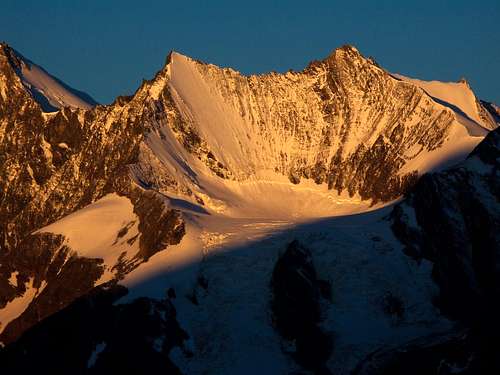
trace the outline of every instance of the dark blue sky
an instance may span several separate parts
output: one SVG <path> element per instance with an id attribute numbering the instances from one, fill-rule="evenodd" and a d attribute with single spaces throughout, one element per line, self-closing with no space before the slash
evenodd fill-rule
<path id="1" fill-rule="evenodd" d="M 196 58 L 219 65 L 232 67 L 244 73 L 255 73 L 303 68 L 310 60 L 322 58 L 336 47 L 345 44 L 354 44 L 365 56 L 372 56 L 388 70 L 424 79 L 455 81 L 464 75 L 481 98 L 500 103 L 500 0 L 482 0 L 429 1 L 425 0 L 373 1 L 348 0 L 340 1 L 208 1 L 89 0 L 85 1 L 55 0 L 0 0 L 0 40 L 5 40 L 23 54 L 75 88 L 85 91 L 102 103 L 109 103 L 118 95 L 133 93 L 143 78 L 151 78 L 162 65 L 169 50 L 173 49 Z"/>

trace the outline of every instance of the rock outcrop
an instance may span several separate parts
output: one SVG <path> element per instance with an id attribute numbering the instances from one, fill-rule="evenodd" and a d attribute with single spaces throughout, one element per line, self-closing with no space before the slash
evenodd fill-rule
<path id="1" fill-rule="evenodd" d="M 53 114 L 46 114 L 17 74 L 11 60 L 14 52 L 4 44 L 0 48 L 0 166 L 0 286 L 0 309 L 5 308 L 9 302 L 27 295 L 27 286 L 36 291 L 28 308 L 6 328 L 4 322 L 0 329 L 0 342 L 6 343 L 15 339 L 28 327 L 65 306 L 77 297 L 89 291 L 104 272 L 101 260 L 82 258 L 65 244 L 65 238 L 33 232 L 111 193 L 116 193 L 129 198 L 140 221 L 140 251 L 132 263 L 118 265 L 117 279 L 170 244 L 179 243 L 184 233 L 183 221 L 178 212 L 167 209 L 161 198 L 134 183 L 129 174 L 130 165 L 138 161 L 140 144 L 147 129 L 148 118 L 153 114 L 142 103 L 143 98 L 137 98 L 138 103 L 131 107 L 124 106 L 120 101 L 109 107 L 98 106 L 91 110 L 64 108 Z M 16 275 L 15 283 L 11 282 L 12 275 Z"/>
<path id="2" fill-rule="evenodd" d="M 322 282 L 318 280 L 310 251 L 296 240 L 288 245 L 285 252 L 279 258 L 274 268 L 271 282 L 272 296 L 271 309 L 273 313 L 273 320 L 276 329 L 284 339 L 295 343 L 295 350 L 291 353 L 299 364 L 320 374 L 328 374 L 329 372 L 325 365 L 331 353 L 333 346 L 332 337 L 323 331 L 318 324 L 321 319 L 321 298 Z"/>

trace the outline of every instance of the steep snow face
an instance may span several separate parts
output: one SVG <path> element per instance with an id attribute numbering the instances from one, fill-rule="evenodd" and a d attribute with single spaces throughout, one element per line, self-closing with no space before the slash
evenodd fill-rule
<path id="1" fill-rule="evenodd" d="M 89 95 L 74 89 L 70 87 L 44 70 L 44 69 L 29 60 L 16 51 L 6 45 L 1 45 L 0 49 L 9 56 L 11 63 L 22 82 L 31 93 L 33 97 L 41 106 L 45 112 L 53 112 L 63 107 L 69 107 L 85 109 L 89 109 L 97 104 Z"/>
<path id="2" fill-rule="evenodd" d="M 211 207 L 228 205 L 227 197 L 237 195 L 241 204 L 253 193 L 245 191 L 245 186 L 254 186 L 254 197 L 272 207 L 287 194 L 276 185 L 287 183 L 292 196 L 303 181 L 318 185 L 311 191 L 331 191 L 330 195 L 375 203 L 391 201 L 401 196 L 420 174 L 452 164 L 462 159 L 488 132 L 477 123 L 437 102 L 417 85 L 394 78 L 369 59 L 364 58 L 354 47 L 345 46 L 336 50 L 323 61 L 315 62 L 301 72 L 275 73 L 247 77 L 231 69 L 202 63 L 174 52 L 170 55 L 168 64 L 152 81 L 141 88 L 135 98 L 160 112 L 151 120 L 152 130 L 144 137 L 139 164 L 133 168 L 136 180 L 167 193 L 186 195 Z M 334 207 L 317 199 L 317 207 Z M 293 190 L 290 183 L 299 185 Z"/>
<path id="3" fill-rule="evenodd" d="M 402 75 L 396 74 L 394 76 L 404 81 L 412 83 L 426 91 L 432 97 L 440 103 L 451 108 L 460 116 L 475 122 L 485 128 L 490 130 L 495 129 L 498 125 L 495 119 L 476 97 L 466 80 L 462 79 L 458 82 L 425 81 L 417 79 L 406 77 Z"/>
<path id="4" fill-rule="evenodd" d="M 21 77 L 25 85 L 29 88 L 37 100 L 40 94 L 47 100 L 49 104 L 56 108 L 68 107 L 88 109 L 97 104 L 89 96 L 78 92 L 71 88 L 49 74 L 42 68 L 24 59 L 21 68 Z M 49 109 L 45 103 L 44 109 Z"/>

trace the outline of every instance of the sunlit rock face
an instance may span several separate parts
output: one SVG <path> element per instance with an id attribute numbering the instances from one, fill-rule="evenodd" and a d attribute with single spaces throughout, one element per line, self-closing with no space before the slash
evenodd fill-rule
<path id="1" fill-rule="evenodd" d="M 452 137 L 462 142 L 474 135 L 472 143 L 477 143 L 486 131 L 476 124 L 467 129 L 458 123 L 454 112 L 431 99 L 424 91 L 415 85 L 394 78 L 371 60 L 364 58 L 354 47 L 346 46 L 336 50 L 324 60 L 311 63 L 304 71 L 254 76 L 244 76 L 235 71 L 201 63 L 176 53 L 172 53 L 163 78 L 157 78 L 152 86 L 152 96 L 157 95 L 165 101 L 172 99 L 187 130 L 181 130 L 183 143 L 191 145 L 194 140 L 207 148 L 205 153 L 196 152 L 218 175 L 245 181 L 264 169 L 286 175 L 294 184 L 303 179 L 311 179 L 319 184 L 324 183 L 340 193 L 344 191 L 374 202 L 391 200 L 401 195 L 416 179 L 417 175 L 450 158 L 460 150 L 451 148 L 444 156 L 432 151 L 440 150 Z M 159 93 L 159 87 L 163 86 L 169 88 Z M 186 132 L 193 139 L 186 142 Z"/>
<path id="2" fill-rule="evenodd" d="M 338 194 L 348 201 L 363 201 L 366 207 L 398 198 L 414 184 L 420 174 L 454 161 L 470 151 L 487 133 L 480 123 L 465 121 L 452 109 L 436 101 L 417 85 L 394 77 L 350 46 L 339 48 L 324 60 L 314 62 L 301 72 L 244 76 L 233 70 L 199 62 L 174 52 L 169 55 L 165 66 L 151 81 L 145 81 L 132 97 L 118 97 L 112 105 L 102 106 L 86 100 L 82 103 L 43 76 L 12 49 L 2 43 L 0 50 L 0 312 L 0 342 L 11 342 L 32 325 L 57 311 L 101 283 L 119 281 L 155 254 L 181 242 L 186 232 L 184 213 L 172 203 L 174 197 L 195 212 L 232 215 L 241 205 L 240 216 L 249 215 L 249 210 L 259 205 L 267 208 L 251 215 L 273 212 L 284 199 L 283 189 L 292 192 L 291 199 L 278 207 L 281 213 L 296 218 L 336 213 L 336 207 L 315 198 Z M 118 219 L 97 221 L 76 233 L 67 225 L 68 221 L 78 223 L 108 215 Z M 88 245 L 88 238 L 96 239 L 97 248 Z M 297 200 L 294 189 L 304 186 Z"/>
<path id="3" fill-rule="evenodd" d="M 163 200 L 152 192 L 147 192 L 133 184 L 129 176 L 129 166 L 137 161 L 145 126 L 148 109 L 140 106 L 126 107 L 119 101 L 108 107 L 99 106 L 90 110 L 65 108 L 55 113 L 46 114 L 17 74 L 11 58 L 13 51 L 2 44 L 0 56 L 1 95 L 0 100 L 0 196 L 1 205 L 0 212 L 0 307 L 13 313 L 6 313 L 0 326 L 3 342 L 10 342 L 31 325 L 60 309 L 80 295 L 89 291 L 107 271 L 118 279 L 156 252 L 181 239 L 184 232 L 182 219 L 177 212 L 165 208 Z M 33 232 L 111 193 L 120 195 L 130 202 L 130 210 L 136 221 L 136 240 L 123 248 L 124 255 L 113 264 L 103 264 L 102 257 L 90 259 L 68 246 L 66 237 Z M 90 231 L 85 235 L 92 239 L 95 234 Z M 117 229 L 114 237 L 120 238 Z"/>

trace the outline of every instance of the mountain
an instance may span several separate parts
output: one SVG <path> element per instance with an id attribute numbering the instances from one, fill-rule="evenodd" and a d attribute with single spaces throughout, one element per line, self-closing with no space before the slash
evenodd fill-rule
<path id="1" fill-rule="evenodd" d="M 188 120 L 215 159 L 223 168 L 214 172 L 239 181 L 259 177 L 263 172 L 276 173 L 287 176 L 294 184 L 303 178 L 325 185 L 339 193 L 346 192 L 351 196 L 358 195 L 362 200 L 387 201 L 397 198 L 415 179 L 416 175 L 461 157 L 487 133 L 480 125 L 459 117 L 452 111 L 437 103 L 418 87 L 394 79 L 370 60 L 364 58 L 353 47 L 343 47 L 335 51 L 323 61 L 314 63 L 302 72 L 245 77 L 233 71 L 199 63 L 176 53 L 172 54 L 164 78 L 156 78 L 151 96 L 158 95 L 157 88 L 168 84 L 170 96 L 182 113 L 186 113 Z"/>
<path id="2" fill-rule="evenodd" d="M 0 162 L 2 166 L 0 178 L 0 232 L 2 247 L 0 258 L 1 323 L 2 341 L 11 341 L 27 328 L 93 288 L 97 280 L 105 281 L 110 278 L 104 274 L 110 270 L 103 265 L 103 260 L 95 257 L 95 253 L 88 257 L 81 256 L 82 249 L 68 247 L 67 238 L 57 234 L 34 232 L 42 227 L 94 202 L 108 194 L 108 206 L 102 202 L 96 205 L 109 210 L 115 208 L 123 216 L 105 223 L 114 229 L 118 225 L 113 238 L 117 242 L 116 255 L 111 256 L 117 277 L 135 267 L 154 253 L 170 244 L 179 242 L 184 233 L 183 221 L 176 211 L 164 208 L 163 198 L 152 191 L 145 191 L 133 185 L 128 175 L 128 166 L 136 160 L 143 131 L 138 127 L 139 119 L 129 125 L 108 127 L 105 120 L 120 117 L 121 107 L 96 107 L 89 111 L 77 108 L 66 107 L 55 113 L 45 113 L 28 88 L 24 85 L 7 55 L 3 53 L 0 57 L 0 68 L 4 90 L 0 102 L 1 125 L 0 130 Z M 81 236 L 93 236 L 88 227 L 76 232 Z M 95 225 L 96 232 L 106 229 Z M 112 211 L 107 217 L 115 217 Z M 104 254 L 108 248 L 101 248 Z"/>
<path id="3" fill-rule="evenodd" d="M 28 89 L 33 97 L 40 105 L 45 112 L 52 112 L 64 107 L 68 107 L 88 109 L 96 105 L 97 102 L 85 93 L 72 88 L 47 72 L 41 67 L 37 65 L 23 56 L 18 52 L 14 50 L 4 43 L 0 43 L 0 47 L 3 57 L 7 59 L 11 67 L 19 78 L 26 89 Z"/>
<path id="4" fill-rule="evenodd" d="M 162 69 L 129 97 L 119 97 L 107 107 L 79 97 L 7 45 L 0 46 L 0 286 L 0 341 L 6 346 L 3 356 L 10 369 L 19 371 L 48 357 L 55 366 L 62 361 L 50 353 L 67 353 L 68 362 L 61 364 L 60 373 L 117 370 L 116 358 L 128 358 L 118 366 L 147 370 L 140 361 L 150 357 L 149 369 L 198 374 L 210 363 L 212 373 L 256 372 L 271 368 L 276 372 L 297 370 L 304 364 L 281 347 L 296 345 L 273 329 L 269 295 L 283 293 L 269 287 L 276 263 L 292 239 L 302 241 L 314 263 L 294 266 L 316 277 L 313 306 L 319 306 L 319 317 L 309 327 L 321 327 L 319 337 L 329 337 L 329 330 L 336 331 L 332 354 L 327 350 L 322 369 L 344 373 L 375 348 L 419 337 L 451 324 L 431 303 L 435 291 L 428 261 L 413 261 L 403 253 L 402 237 L 393 235 L 388 218 L 393 203 L 420 183 L 419 176 L 457 164 L 496 127 L 493 106 L 479 101 L 465 83 L 447 97 L 431 86 L 390 74 L 350 45 L 338 48 L 322 61 L 313 61 L 304 71 L 245 76 L 231 69 L 206 64 L 172 51 Z M 50 331 L 55 339 L 36 354 L 41 339 Z M 72 325 L 85 328 L 67 337 Z M 145 329 L 144 333 L 130 328 L 134 321 Z M 143 356 L 130 355 L 137 349 Z"/>
<path id="5" fill-rule="evenodd" d="M 441 289 L 436 300 L 442 310 L 462 323 L 460 328 L 394 347 L 381 349 L 365 361 L 359 369 L 359 374 L 415 373 L 431 373 L 445 369 L 451 373 L 468 374 L 497 373 L 500 369 L 497 346 L 500 335 L 500 325 L 498 321 L 500 289 L 500 235 L 498 231 L 500 224 L 500 128 L 489 133 L 464 161 L 445 171 L 425 175 L 418 182 L 410 194 L 393 209 L 392 216 L 394 233 L 405 246 L 404 251 L 418 261 L 425 259 L 431 262 L 433 278 Z"/>
<path id="6" fill-rule="evenodd" d="M 478 100 L 467 81 L 463 78 L 457 82 L 424 81 L 410 78 L 396 74 L 395 77 L 407 82 L 413 83 L 425 91 L 438 102 L 451 108 L 458 116 L 462 117 L 462 121 L 469 120 L 479 124 L 486 129 L 492 130 L 498 127 L 498 111 L 493 104 Z"/>
<path id="7" fill-rule="evenodd" d="M 481 101 L 482 106 L 486 109 L 488 110 L 488 111 L 496 122 L 498 123 L 496 124 L 500 123 L 500 107 L 497 105 L 496 104 L 484 101 Z"/>
<path id="8" fill-rule="evenodd" d="M 434 263 L 434 274 L 441 289 L 443 300 L 451 310 L 459 312 L 467 317 L 472 316 L 496 304 L 500 291 L 499 269 L 500 243 L 500 234 L 498 230 L 500 223 L 499 189 L 500 185 L 499 165 L 500 151 L 500 133 L 498 129 L 491 132 L 471 153 L 466 160 L 454 167 L 442 172 L 423 176 L 405 200 L 396 207 L 394 213 L 396 234 L 406 245 L 406 251 L 409 255 L 419 258 L 425 257 Z"/>

